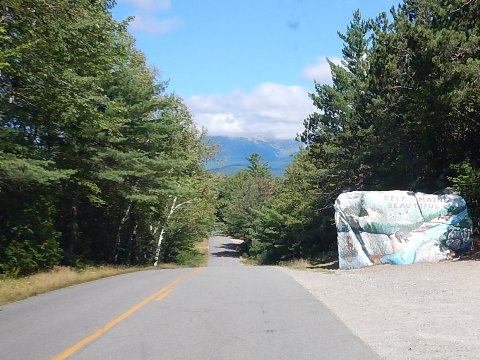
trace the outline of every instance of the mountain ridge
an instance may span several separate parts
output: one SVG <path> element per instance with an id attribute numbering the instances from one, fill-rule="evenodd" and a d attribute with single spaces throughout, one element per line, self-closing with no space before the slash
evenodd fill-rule
<path id="1" fill-rule="evenodd" d="M 210 136 L 209 139 L 218 146 L 217 160 L 208 162 L 207 169 L 216 173 L 232 174 L 240 170 L 248 167 L 247 157 L 254 153 L 260 154 L 263 160 L 267 162 L 273 174 L 278 175 L 282 175 L 286 167 L 291 163 L 293 155 L 299 152 L 301 146 L 300 143 L 294 140 L 283 140 L 273 139 L 271 140 L 256 138 L 234 137 L 220 136 Z"/>

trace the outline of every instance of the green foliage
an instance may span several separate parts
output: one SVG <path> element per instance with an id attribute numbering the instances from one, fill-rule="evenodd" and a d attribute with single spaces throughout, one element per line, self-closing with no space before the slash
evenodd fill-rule
<path id="1" fill-rule="evenodd" d="M 6 249 L 4 255 L 5 259 L 0 265 L 0 269 L 8 276 L 14 277 L 26 275 L 39 271 L 49 269 L 58 264 L 62 256 L 62 252 L 57 241 L 48 239 L 38 246 L 32 245 L 30 241 L 27 240 L 22 242 L 16 241 L 10 242 Z"/>
<path id="2" fill-rule="evenodd" d="M 394 21 L 390 22 L 384 14 L 371 23 L 373 34 L 373 43 L 370 55 L 369 94 L 366 98 L 375 128 L 379 130 L 379 145 L 376 156 L 380 169 L 374 177 L 388 179 L 382 186 L 399 186 L 428 191 L 435 191 L 448 185 L 450 165 L 469 159 L 476 164 L 479 158 L 479 148 L 475 143 L 478 133 L 478 109 L 479 105 L 478 86 L 474 73 L 479 70 L 478 27 L 478 2 L 417 0 L 407 2 L 392 10 Z M 380 140 L 380 130 L 389 135 L 389 141 Z"/>
<path id="3" fill-rule="evenodd" d="M 115 3 L 107 0 L 52 2 L 36 0 L 4 0 L 0 6 L 0 209 L 0 272 L 19 275 L 51 267 L 60 261 L 66 264 L 92 263 L 141 264 L 156 260 L 186 263 L 195 258 L 194 244 L 208 235 L 215 225 L 215 213 L 230 234 L 245 239 L 244 252 L 264 263 L 290 260 L 295 257 L 314 258 L 335 244 L 332 203 L 341 191 L 402 189 L 436 191 L 451 184 L 466 197 L 474 217 L 479 218 L 480 118 L 480 94 L 479 1 L 406 0 L 391 11 L 391 18 L 384 14 L 367 21 L 356 11 L 344 34 L 338 34 L 344 42 L 342 66 L 330 63 L 333 86 L 316 83 L 311 98 L 318 110 L 304 121 L 305 131 L 298 136 L 306 145 L 280 180 L 273 177 L 258 153 L 249 156 L 250 168 L 221 180 L 205 172 L 204 163 L 213 153 L 203 141 L 203 134 L 194 128 L 191 115 L 181 99 L 166 93 L 166 83 L 158 80 L 156 71 L 149 67 L 126 30 L 127 22 L 116 23 L 108 11 Z"/>
<path id="4" fill-rule="evenodd" d="M 38 266 L 35 260 L 37 254 L 30 244 L 26 242 L 21 243 L 16 241 L 12 241 L 7 247 L 4 254 L 5 260 L 2 261 L 2 267 L 1 269 L 7 276 L 16 277 L 20 275 L 26 275 L 34 272 L 38 270 Z"/>
<path id="5" fill-rule="evenodd" d="M 212 185 L 213 180 L 210 174 L 203 172 L 196 183 L 190 183 L 189 193 L 185 193 L 179 197 L 177 202 L 178 208 L 172 214 L 165 226 L 166 234 L 161 253 L 162 261 L 171 262 L 176 262 L 186 265 L 191 265 L 198 260 L 198 254 L 195 248 L 195 244 L 210 236 L 214 227 L 215 221 L 215 201 L 217 197 L 217 193 L 213 190 Z"/>
<path id="6" fill-rule="evenodd" d="M 456 172 L 456 176 L 449 177 L 455 191 L 459 192 L 465 199 L 470 210 L 472 216 L 477 222 L 476 226 L 478 230 L 480 227 L 480 170 L 476 169 L 468 162 L 464 162 L 460 164 L 453 164 L 452 169 Z"/>
<path id="7" fill-rule="evenodd" d="M 480 203 L 480 185 L 479 181 L 480 149 L 478 138 L 480 131 L 480 52 L 479 1 L 404 0 L 398 7 L 390 9 L 391 17 L 384 13 L 371 20 L 363 20 L 357 10 L 344 34 L 338 34 L 344 42 L 342 65 L 330 64 L 333 81 L 332 86 L 316 83 L 311 98 L 318 110 L 304 121 L 305 130 L 298 137 L 306 146 L 276 185 L 274 192 L 262 206 L 256 206 L 247 192 L 256 193 L 250 187 L 248 173 L 240 173 L 228 179 L 221 200 L 227 204 L 220 208 L 220 218 L 226 221 L 231 233 L 243 236 L 249 253 L 262 262 L 288 261 L 292 258 L 314 259 L 322 252 L 330 252 L 335 245 L 336 235 L 333 218 L 333 203 L 340 192 L 352 190 L 391 190 L 395 189 L 434 192 L 451 185 L 465 197 L 478 226 Z"/>
<path id="8" fill-rule="evenodd" d="M 217 216 L 226 226 L 226 230 L 229 234 L 244 239 L 241 249 L 243 253 L 261 263 L 271 263 L 277 261 L 280 253 L 285 253 L 284 244 L 274 239 L 278 234 L 275 225 L 280 225 L 285 219 L 274 210 L 272 201 L 276 198 L 280 184 L 278 179 L 274 179 L 269 170 L 268 164 L 264 162 L 259 154 L 253 154 L 246 159 L 250 162 L 248 168 L 230 176 L 225 176 L 219 185 L 219 207 Z"/>
<path id="9" fill-rule="evenodd" d="M 262 160 L 260 154 L 253 154 L 247 158 L 250 164 L 248 168 L 230 176 L 226 176 L 219 186 L 219 205 L 218 218 L 226 224 L 227 230 L 230 234 L 247 240 L 247 242 L 255 237 L 258 231 L 257 216 L 257 211 L 265 207 L 274 191 L 275 184 L 267 164 Z"/>
<path id="10" fill-rule="evenodd" d="M 361 19 L 360 13 L 356 10 L 353 20 L 347 30 L 346 34 L 339 34 L 344 41 L 342 66 L 336 65 L 330 62 L 330 66 L 333 80 L 333 86 L 315 83 L 316 94 L 310 94 L 314 104 L 319 110 L 307 118 L 304 123 L 306 129 L 299 137 L 308 147 L 309 156 L 315 164 L 318 180 L 331 202 L 340 191 L 364 186 L 367 177 L 370 172 L 369 157 L 375 144 L 372 125 L 368 121 L 368 117 L 364 115 L 364 100 L 362 96 L 366 91 L 368 81 L 367 77 L 368 63 L 367 59 L 368 43 L 365 38 L 368 31 L 367 23 Z"/>
<path id="11" fill-rule="evenodd" d="M 202 144 L 202 134 L 194 128 L 190 113 L 180 98 L 166 93 L 166 84 L 158 80 L 156 71 L 147 66 L 144 55 L 135 48 L 134 41 L 126 30 L 127 22 L 119 23 L 113 20 L 109 10 L 115 2 L 104 0 L 65 2 L 49 2 L 34 0 L 5 0 L 0 6 L 0 202 L 8 211 L 0 214 L 0 271 L 23 274 L 49 267 L 60 262 L 71 265 L 93 263 L 137 264 L 154 262 L 158 233 L 162 228 L 167 236 L 161 256 L 169 260 L 179 259 L 178 254 L 192 251 L 194 244 L 208 234 L 213 222 L 214 207 L 208 204 L 213 195 L 210 180 L 203 167 L 204 160 L 210 156 L 211 150 Z M 170 219 L 168 214 L 173 196 L 186 205 Z"/>
<path id="12" fill-rule="evenodd" d="M 0 214 L 0 271 L 13 276 L 29 274 L 36 271 L 49 269 L 58 264 L 62 256 L 62 251 L 58 242 L 60 234 L 54 227 L 55 205 L 53 196 L 34 193 L 38 188 L 27 187 L 18 192 L 9 190 L 5 191 L 0 198 L 0 206 L 3 210 Z M 14 203 L 11 199 L 15 199 Z"/>
<path id="13" fill-rule="evenodd" d="M 373 20 L 362 21 L 359 12 L 354 13 L 353 19 L 345 34 L 340 36 L 344 42 L 342 66 L 331 64 L 333 86 L 316 84 L 312 100 L 319 110 L 304 121 L 305 129 L 300 138 L 308 146 L 304 152 L 314 168 L 310 171 L 313 186 L 318 190 L 317 207 L 324 210 L 344 190 L 381 190 L 404 189 L 418 191 L 435 192 L 451 184 L 465 195 L 473 214 L 478 214 L 479 198 L 477 177 L 480 156 L 478 143 L 480 94 L 478 90 L 479 53 L 478 1 L 464 1 L 408 0 L 391 10 L 392 18 L 383 13 Z M 323 214 L 332 222 L 333 212 L 327 210 Z M 334 244 L 335 237 L 331 236 L 327 241 Z"/>
<path id="14" fill-rule="evenodd" d="M 318 174 L 305 149 L 300 154 L 296 156 L 292 164 L 287 168 L 267 209 L 258 214 L 258 219 L 263 223 L 259 238 L 261 242 L 271 244 L 266 249 L 265 255 L 268 262 L 288 261 L 297 258 L 312 259 L 318 257 L 321 253 L 331 250 L 331 240 L 335 235 L 335 228 L 332 220 L 333 208 L 328 195 L 322 193 L 318 183 Z"/>
<path id="15" fill-rule="evenodd" d="M 249 162 L 248 171 L 250 175 L 256 178 L 262 178 L 271 177 L 270 173 L 269 172 L 269 167 L 267 163 L 263 161 L 260 154 L 256 153 L 253 153 L 245 159 Z"/>

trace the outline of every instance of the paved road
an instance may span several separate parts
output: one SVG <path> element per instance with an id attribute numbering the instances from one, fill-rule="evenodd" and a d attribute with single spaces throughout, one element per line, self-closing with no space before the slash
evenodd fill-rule
<path id="1" fill-rule="evenodd" d="M 117 276 L 56 291 L 12 304 L 0 307 L 0 360 L 53 359 L 198 359 L 202 360 L 271 359 L 279 360 L 306 359 L 378 359 L 377 355 L 352 334 L 335 316 L 285 273 L 273 267 L 240 266 L 233 240 L 216 236 L 210 240 L 209 267 L 202 269 L 184 269 L 148 271 Z"/>
<path id="2" fill-rule="evenodd" d="M 220 266 L 224 267 L 237 266 L 242 265 L 239 258 L 239 255 L 236 250 L 238 245 L 240 241 L 234 239 L 218 236 L 216 236 L 209 239 L 209 250 L 208 267 L 215 267 Z"/>

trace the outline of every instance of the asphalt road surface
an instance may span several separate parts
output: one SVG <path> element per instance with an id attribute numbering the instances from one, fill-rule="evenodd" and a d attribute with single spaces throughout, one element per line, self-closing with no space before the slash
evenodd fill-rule
<path id="1" fill-rule="evenodd" d="M 334 360 L 339 359 L 378 359 L 377 355 L 356 337 L 323 305 L 286 274 L 273 267 L 244 266 L 240 263 L 233 240 L 225 237 L 213 237 L 210 241 L 209 267 L 197 269 L 154 270 L 121 275 L 59 290 L 0 307 L 0 360 L 58 359 L 187 359 L 204 360 L 273 359 L 277 360 L 316 359 Z"/>

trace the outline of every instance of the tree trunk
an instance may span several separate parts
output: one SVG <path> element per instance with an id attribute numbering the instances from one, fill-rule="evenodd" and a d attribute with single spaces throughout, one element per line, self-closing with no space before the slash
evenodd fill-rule
<path id="1" fill-rule="evenodd" d="M 73 194 L 69 206 L 68 211 L 68 215 L 66 221 L 65 231 L 63 235 L 63 249 L 65 264 L 72 265 L 74 261 L 74 247 L 77 242 L 78 238 L 78 202 L 77 198 L 75 194 Z"/>
<path id="2" fill-rule="evenodd" d="M 129 267 L 132 263 L 133 255 L 135 252 L 135 247 L 137 236 L 138 223 L 136 220 L 129 238 L 129 243 L 127 260 L 127 264 Z"/>
<path id="3" fill-rule="evenodd" d="M 114 263 L 117 264 L 118 262 L 119 249 L 121 244 L 121 232 L 125 223 L 127 220 L 129 216 L 133 201 L 130 201 L 128 206 L 122 218 L 118 228 L 116 242 L 114 248 L 113 255 Z"/>
<path id="4" fill-rule="evenodd" d="M 156 267 L 158 264 L 159 257 L 164 234 L 164 228 L 162 228 L 160 232 L 159 239 L 158 237 L 158 242 L 155 255 L 155 259 L 154 266 Z"/>
<path id="5" fill-rule="evenodd" d="M 157 246 L 155 254 L 155 259 L 154 264 L 155 268 L 158 264 L 161 247 L 165 231 L 165 228 L 171 216 L 174 212 L 175 211 L 184 205 L 192 202 L 194 199 L 189 200 L 184 202 L 177 205 L 177 197 L 175 196 L 172 203 L 169 213 L 167 217 L 164 225 L 161 229 L 158 239 Z M 158 227 L 154 230 L 154 234 L 158 231 Z"/>
<path id="6" fill-rule="evenodd" d="M 174 197 L 169 213 L 165 222 L 165 224 L 161 229 L 158 239 L 155 255 L 155 260 L 153 265 L 156 267 L 158 265 L 159 257 L 161 249 L 161 246 L 163 239 L 165 231 L 165 227 L 172 213 L 174 212 L 177 199 L 177 197 Z"/>

